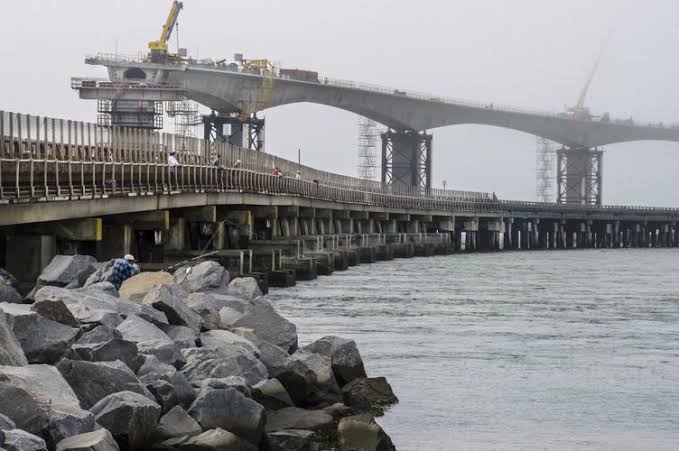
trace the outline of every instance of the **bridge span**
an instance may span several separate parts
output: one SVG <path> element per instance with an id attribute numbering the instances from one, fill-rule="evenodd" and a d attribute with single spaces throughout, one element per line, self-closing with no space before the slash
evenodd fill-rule
<path id="1" fill-rule="evenodd" d="M 252 119 L 260 111 L 282 105 L 306 102 L 336 107 L 370 118 L 391 128 L 382 138 L 382 181 L 396 185 L 431 188 L 432 154 L 432 137 L 427 130 L 445 126 L 464 124 L 478 124 L 513 129 L 545 138 L 560 144 L 557 183 L 559 190 L 558 203 L 601 204 L 602 156 L 600 146 L 617 143 L 644 140 L 679 141 L 679 127 L 635 123 L 631 120 L 599 119 L 580 119 L 561 113 L 533 111 L 489 103 L 484 104 L 361 83 L 326 78 L 303 71 L 281 72 L 265 67 L 253 71 L 231 64 L 185 60 L 172 63 L 155 63 L 143 58 L 123 58 L 108 54 L 86 59 L 86 63 L 105 66 L 108 70 L 109 80 L 103 82 L 75 79 L 74 85 L 84 99 L 107 99 L 112 101 L 141 100 L 167 100 L 172 96 L 191 99 L 212 109 L 215 114 L 209 125 L 216 128 L 215 135 L 242 146 L 242 123 L 226 137 L 222 126 L 236 122 L 245 115 Z M 315 75 L 302 79 L 293 75 L 298 72 Z M 255 129 L 263 126 L 263 122 L 254 120 Z"/>
<path id="2" fill-rule="evenodd" d="M 31 282 L 55 253 L 89 253 L 103 260 L 133 252 L 145 263 L 168 261 L 211 250 L 226 260 L 236 259 L 236 271 L 272 274 L 274 283 L 288 283 L 292 269 L 300 278 L 343 268 L 350 263 L 418 254 L 525 249 L 601 248 L 679 246 L 679 209 L 643 207 L 564 205 L 500 200 L 492 193 L 433 190 L 382 184 L 317 170 L 267 154 L 229 144 L 143 130 L 0 112 L 0 265 Z M 168 155 L 176 150 L 179 167 L 168 166 Z M 270 169 L 279 167 L 286 176 L 274 176 Z"/>

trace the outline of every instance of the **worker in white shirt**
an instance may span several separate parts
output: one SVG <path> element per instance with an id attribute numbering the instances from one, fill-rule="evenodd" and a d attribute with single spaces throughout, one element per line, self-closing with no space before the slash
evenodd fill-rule
<path id="1" fill-rule="evenodd" d="M 168 163 L 170 178 L 170 184 L 172 188 L 172 182 L 174 181 L 175 185 L 178 187 L 177 169 L 179 165 L 179 163 L 176 157 L 176 151 L 171 151 L 168 157 Z"/>

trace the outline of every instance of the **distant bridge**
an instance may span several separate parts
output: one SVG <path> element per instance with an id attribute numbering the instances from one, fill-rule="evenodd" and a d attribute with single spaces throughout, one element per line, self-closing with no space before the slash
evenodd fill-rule
<path id="1" fill-rule="evenodd" d="M 562 114 L 524 110 L 493 104 L 482 104 L 352 82 L 322 78 L 312 81 L 292 79 L 273 73 L 266 76 L 234 70 L 230 66 L 198 63 L 160 64 L 108 56 L 88 58 L 87 63 L 107 66 L 112 85 L 101 84 L 77 85 L 82 98 L 134 99 L 167 100 L 168 92 L 174 92 L 178 98 L 189 98 L 211 108 L 222 116 L 245 113 L 252 114 L 264 109 L 293 103 L 308 102 L 340 108 L 370 118 L 391 128 L 383 138 L 383 181 L 400 185 L 431 188 L 431 137 L 425 131 L 438 127 L 460 124 L 479 124 L 513 129 L 546 138 L 565 146 L 559 152 L 559 200 L 564 203 L 601 204 L 602 158 L 599 146 L 616 143 L 644 140 L 679 141 L 679 128 L 636 124 L 630 121 L 578 120 Z"/>

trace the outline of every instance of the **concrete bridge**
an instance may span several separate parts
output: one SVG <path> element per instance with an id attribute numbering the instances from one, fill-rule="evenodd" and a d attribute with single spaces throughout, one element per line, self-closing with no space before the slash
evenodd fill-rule
<path id="1" fill-rule="evenodd" d="M 321 171 L 270 155 L 230 144 L 149 131 L 0 112 L 0 265 L 31 282 L 55 253 L 89 253 L 103 260 L 131 252 L 148 264 L 172 261 L 212 251 L 238 272 L 267 274 L 273 284 L 290 283 L 293 272 L 299 279 L 328 273 L 354 264 L 401 256 L 483 250 L 679 246 L 679 209 L 640 207 L 565 205 L 503 201 L 489 193 L 431 190 L 373 182 Z M 288 176 L 300 171 L 303 178 L 273 176 L 270 170 L 277 165 Z M 167 164 L 170 151 L 177 151 L 180 166 L 173 169 Z"/>
<path id="2" fill-rule="evenodd" d="M 601 204 L 602 156 L 600 145 L 642 140 L 679 141 L 679 129 L 655 125 L 636 124 L 630 120 L 580 120 L 561 113 L 531 111 L 493 104 L 482 104 L 437 96 L 315 76 L 297 79 L 266 68 L 253 72 L 231 65 L 186 61 L 174 64 L 158 64 L 139 59 L 128 59 L 102 55 L 94 58 L 87 58 L 86 62 L 107 67 L 111 83 L 78 85 L 81 98 L 121 100 L 127 99 L 166 100 L 173 86 L 177 97 L 195 100 L 218 113 L 211 125 L 219 128 L 216 135 L 224 135 L 223 126 L 227 123 L 234 127 L 234 119 L 244 114 L 251 115 L 265 109 L 293 103 L 308 102 L 340 108 L 372 119 L 389 127 L 390 131 L 382 136 L 382 182 L 398 185 L 431 188 L 432 139 L 426 130 L 458 124 L 479 124 L 512 129 L 549 139 L 564 146 L 559 152 L 557 182 L 560 188 L 560 203 Z M 228 137 L 233 144 L 243 145 L 242 124 Z"/>

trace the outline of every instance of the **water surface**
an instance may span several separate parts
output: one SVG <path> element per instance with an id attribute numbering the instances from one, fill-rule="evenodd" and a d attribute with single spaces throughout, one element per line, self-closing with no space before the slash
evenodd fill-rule
<path id="1" fill-rule="evenodd" d="M 282 314 L 297 324 L 301 345 L 325 335 L 339 335 L 356 340 L 370 376 L 387 376 L 401 402 L 378 421 L 391 436 L 399 450 L 541 450 L 679 450 L 679 249 L 645 250 L 586 250 L 473 254 L 399 260 L 357 267 L 290 288 L 273 290 L 268 297 Z"/>

